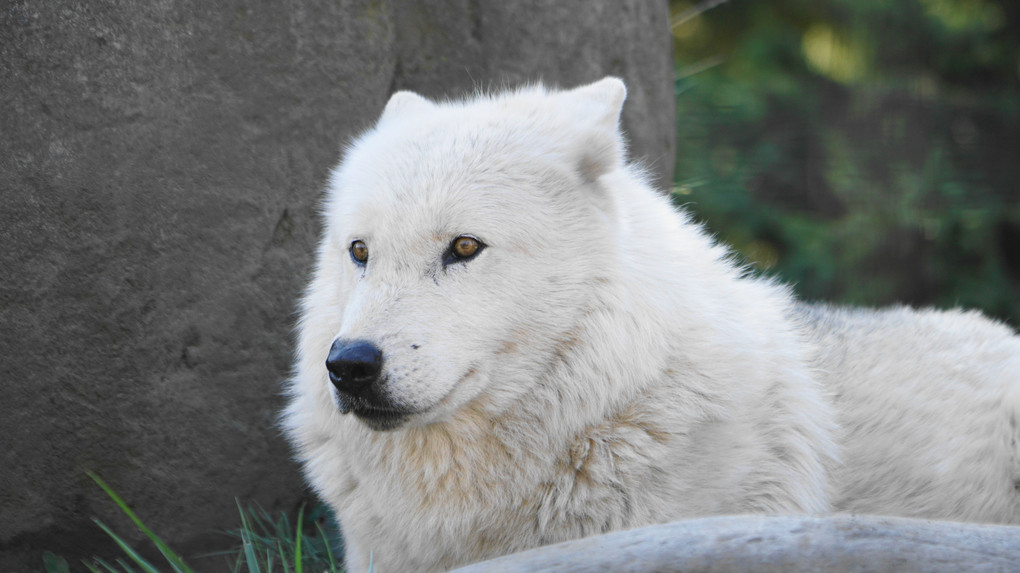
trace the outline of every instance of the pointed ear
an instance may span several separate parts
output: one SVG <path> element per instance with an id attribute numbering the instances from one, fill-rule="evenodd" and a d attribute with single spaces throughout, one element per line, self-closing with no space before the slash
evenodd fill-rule
<path id="1" fill-rule="evenodd" d="M 567 92 L 574 101 L 583 106 L 596 122 L 607 128 L 613 129 L 617 127 L 622 110 L 622 106 L 626 98 L 626 88 L 623 81 L 616 77 L 608 76 L 596 82 L 576 88 Z"/>
<path id="2" fill-rule="evenodd" d="M 565 92 L 567 103 L 571 108 L 579 128 L 579 138 L 576 158 L 579 172 L 586 181 L 592 182 L 602 175 L 621 167 L 625 156 L 625 147 L 622 134 L 619 129 L 619 122 L 623 103 L 626 97 L 626 87 L 620 79 L 613 77 L 607 77 L 594 83 Z"/>
<path id="3" fill-rule="evenodd" d="M 388 101 L 379 120 L 395 117 L 414 112 L 433 108 L 434 104 L 423 97 L 413 92 L 407 91 L 398 91 L 393 94 Z"/>

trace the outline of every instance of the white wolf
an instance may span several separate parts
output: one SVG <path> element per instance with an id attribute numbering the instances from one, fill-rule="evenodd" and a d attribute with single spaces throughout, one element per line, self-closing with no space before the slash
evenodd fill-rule
<path id="1" fill-rule="evenodd" d="M 783 285 L 750 276 L 626 161 L 618 121 L 626 89 L 619 79 L 608 79 L 561 93 L 537 87 L 456 102 L 434 103 L 407 91 L 392 95 L 379 122 L 352 145 L 329 182 L 323 237 L 300 321 L 296 368 L 284 421 L 311 483 L 340 517 L 350 570 L 403 571 L 438 570 L 562 540 L 689 517 L 746 512 L 811 513 L 842 511 L 990 522 L 1020 523 L 1017 413 L 1020 408 L 1020 341 L 1012 331 L 975 313 L 897 310 L 875 312 L 800 306 Z"/>

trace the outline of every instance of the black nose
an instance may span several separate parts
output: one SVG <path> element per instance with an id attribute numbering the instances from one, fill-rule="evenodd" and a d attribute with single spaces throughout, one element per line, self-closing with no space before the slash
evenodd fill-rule
<path id="1" fill-rule="evenodd" d="M 382 368 L 382 352 L 372 343 L 361 340 L 350 340 L 336 339 L 332 345 L 326 363 L 330 380 L 339 391 L 356 396 L 360 395 L 379 379 Z"/>

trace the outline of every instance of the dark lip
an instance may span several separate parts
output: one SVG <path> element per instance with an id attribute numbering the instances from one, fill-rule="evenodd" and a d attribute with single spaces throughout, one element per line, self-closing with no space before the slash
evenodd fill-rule
<path id="1" fill-rule="evenodd" d="M 412 412 L 396 409 L 382 408 L 361 404 L 352 406 L 352 413 L 361 418 L 374 419 L 380 420 L 405 417 L 410 416 Z"/>
<path id="2" fill-rule="evenodd" d="M 343 414 L 352 413 L 372 429 L 377 430 L 387 430 L 394 429 L 402 425 L 409 417 L 415 413 L 414 411 L 397 407 L 382 407 L 368 401 L 363 398 L 346 395 L 341 393 L 338 397 L 338 407 Z"/>
<path id="3" fill-rule="evenodd" d="M 354 415 L 363 423 L 371 429 L 375 431 L 388 431 L 397 429 L 405 424 L 411 413 L 402 411 L 388 409 L 370 408 L 353 409 Z"/>

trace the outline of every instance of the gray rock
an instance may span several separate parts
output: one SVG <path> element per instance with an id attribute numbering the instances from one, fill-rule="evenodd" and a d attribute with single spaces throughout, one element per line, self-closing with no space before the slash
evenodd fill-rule
<path id="1" fill-rule="evenodd" d="M 568 86 L 615 74 L 625 78 L 631 90 L 625 118 L 636 156 L 647 158 L 660 179 L 668 180 L 672 163 L 673 101 L 666 3 L 566 0 L 556 2 L 483 0 L 234 2 L 154 2 L 7 1 L 0 9 L 0 382 L 0 425 L 4 458 L 0 464 L 0 571 L 36 570 L 46 548 L 68 557 L 119 554 L 89 519 L 96 515 L 140 546 L 140 536 L 83 473 L 90 468 L 105 478 L 163 538 L 189 556 L 226 542 L 214 532 L 238 525 L 234 497 L 293 512 L 302 497 L 302 479 L 273 423 L 280 404 L 279 384 L 289 370 L 294 303 L 306 278 L 317 233 L 316 207 L 323 182 L 346 140 L 373 121 L 393 89 L 414 89 L 435 97 L 538 78 Z M 223 564 L 195 561 L 200 570 Z"/>
<path id="2" fill-rule="evenodd" d="M 823 571 L 829 573 L 860 572 L 952 572 L 967 571 L 1020 572 L 1020 527 L 970 524 L 884 517 L 839 515 L 825 518 L 798 517 L 734 516 L 698 519 L 619 532 L 552 545 L 476 564 L 456 570 L 465 573 L 498 573 L 552 571 L 571 573 L 611 571 L 620 573 L 717 572 L 794 573 Z"/>

